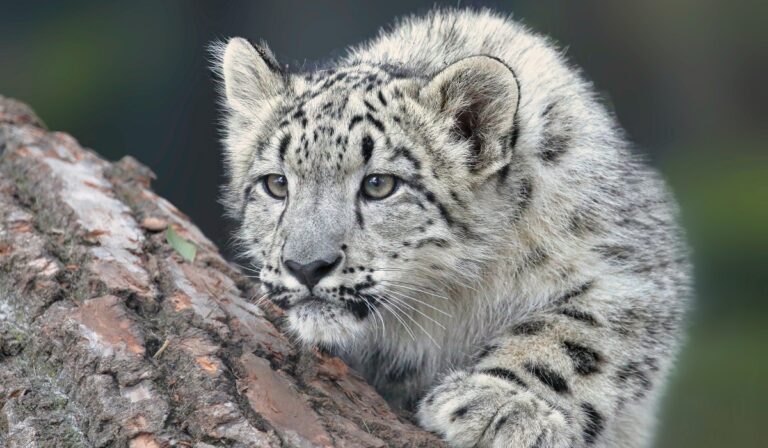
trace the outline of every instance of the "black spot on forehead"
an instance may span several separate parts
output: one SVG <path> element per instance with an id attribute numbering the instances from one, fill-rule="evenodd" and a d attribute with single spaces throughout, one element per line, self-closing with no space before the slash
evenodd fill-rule
<path id="1" fill-rule="evenodd" d="M 366 100 L 364 100 L 364 104 L 367 109 L 373 112 L 377 112 L 377 110 L 371 103 Z"/>
<path id="2" fill-rule="evenodd" d="M 368 86 L 380 84 L 391 77 L 388 72 L 379 67 L 363 66 L 352 66 L 348 67 L 340 67 L 336 69 L 319 71 L 304 78 L 311 83 L 310 91 L 328 89 L 336 85 L 347 88 L 365 90 Z"/>
<path id="3" fill-rule="evenodd" d="M 381 103 L 383 106 L 387 106 L 388 103 L 384 96 L 382 91 L 379 91 L 378 94 L 378 98 Z"/>
<path id="4" fill-rule="evenodd" d="M 362 140 L 362 155 L 366 163 L 370 160 L 374 147 L 374 142 L 370 135 L 365 135 Z"/>
<path id="5" fill-rule="evenodd" d="M 280 141 L 278 150 L 279 152 L 279 156 L 281 160 L 284 160 L 285 154 L 287 148 L 290 143 L 291 138 L 290 134 L 287 134 L 282 137 Z"/>
<path id="6" fill-rule="evenodd" d="M 363 137 L 360 144 L 361 155 L 366 162 L 370 161 L 375 145 L 373 136 L 376 131 L 386 135 L 386 125 L 381 114 L 383 108 L 391 104 L 390 95 L 397 96 L 379 87 L 394 77 L 380 67 L 355 66 L 322 71 L 304 75 L 308 82 L 307 89 L 291 104 L 281 107 L 280 118 L 276 121 L 281 128 L 295 126 L 298 131 L 292 135 L 280 136 L 277 147 L 280 157 L 283 161 L 287 152 L 295 150 L 296 163 L 303 164 L 306 169 L 310 169 L 311 162 L 310 153 L 323 152 L 318 160 L 327 160 L 338 169 L 342 168 L 342 161 L 348 158 L 324 152 L 331 151 L 346 153 L 348 142 L 353 130 L 358 127 L 368 125 L 376 130 L 363 130 L 363 134 L 372 133 Z M 418 170 L 423 162 L 406 149 L 400 152 L 400 156 L 404 157 Z M 386 139 L 384 146 L 389 147 L 397 146 Z M 369 94 L 370 86 L 376 86 L 376 90 Z M 268 145 L 269 140 L 265 139 L 263 144 Z"/>

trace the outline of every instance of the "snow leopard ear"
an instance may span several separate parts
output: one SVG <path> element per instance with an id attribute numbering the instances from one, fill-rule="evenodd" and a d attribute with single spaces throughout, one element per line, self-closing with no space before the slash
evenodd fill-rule
<path id="1" fill-rule="evenodd" d="M 256 111 L 264 101 L 277 96 L 285 91 L 286 79 L 281 71 L 278 63 L 269 49 L 264 45 L 254 46 L 245 39 L 241 38 L 232 38 L 227 43 L 220 57 L 220 68 L 224 83 L 226 104 L 233 110 L 245 113 Z"/>
<path id="2" fill-rule="evenodd" d="M 507 160 L 506 156 L 514 142 L 517 109 L 519 98 L 519 88 L 516 76 L 509 66 L 497 58 L 486 56 L 473 56 L 455 62 L 438 73 L 421 89 L 419 96 L 421 103 L 439 113 L 452 122 L 451 132 L 454 139 L 467 142 L 469 149 L 467 156 L 468 167 L 474 172 L 495 170 Z"/>

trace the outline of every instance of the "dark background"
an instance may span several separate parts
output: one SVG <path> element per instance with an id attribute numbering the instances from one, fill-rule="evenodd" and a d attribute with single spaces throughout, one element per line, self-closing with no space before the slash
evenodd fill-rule
<path id="1" fill-rule="evenodd" d="M 690 338 L 670 386 L 661 416 L 657 447 L 756 447 L 768 444 L 768 231 L 768 150 L 766 70 L 768 66 L 768 2 L 697 0 L 597 1 L 514 1 L 460 2 L 464 5 L 486 5 L 509 13 L 560 42 L 572 61 L 584 68 L 639 148 L 665 174 L 679 198 L 695 256 L 698 298 L 690 320 Z M 227 231 L 217 199 L 222 173 L 213 80 L 207 68 L 206 44 L 214 39 L 237 35 L 256 40 L 264 38 L 282 61 L 300 65 L 342 54 L 344 47 L 373 36 L 378 28 L 400 15 L 428 10 L 433 1 L 390 0 L 385 2 L 317 1 L 229 1 L 225 2 L 155 1 L 105 2 L 96 1 L 0 2 L 0 93 L 29 102 L 52 129 L 67 131 L 111 160 L 130 154 L 151 167 L 159 176 L 154 188 L 181 208 L 220 246 L 227 247 Z"/>

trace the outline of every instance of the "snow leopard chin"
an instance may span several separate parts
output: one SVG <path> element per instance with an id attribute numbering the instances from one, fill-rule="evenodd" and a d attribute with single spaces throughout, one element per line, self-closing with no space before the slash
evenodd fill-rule
<path id="1" fill-rule="evenodd" d="M 365 332 L 368 325 L 367 319 L 361 319 L 349 311 L 334 304 L 317 300 L 313 300 L 298 304 L 285 312 L 289 330 L 295 335 L 299 342 L 308 347 L 317 346 L 338 349 L 345 348 L 355 343 Z"/>

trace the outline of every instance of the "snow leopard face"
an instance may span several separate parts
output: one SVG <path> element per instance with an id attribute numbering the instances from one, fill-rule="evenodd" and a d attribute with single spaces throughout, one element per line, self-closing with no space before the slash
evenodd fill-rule
<path id="1" fill-rule="evenodd" d="M 502 243 L 493 236 L 510 227 L 530 198 L 530 186 L 514 156 L 518 87 L 513 72 L 500 61 L 482 55 L 462 60 L 427 78 L 411 76 L 387 67 L 359 65 L 305 74 L 283 74 L 269 52 L 240 39 L 232 39 L 220 54 L 228 116 L 225 142 L 230 179 L 225 200 L 231 214 L 240 221 L 239 240 L 244 251 L 259 267 L 263 293 L 286 311 L 289 324 L 303 342 L 333 346 L 352 342 L 377 322 L 425 316 L 441 308 L 451 289 L 465 286 L 479 276 Z"/>

